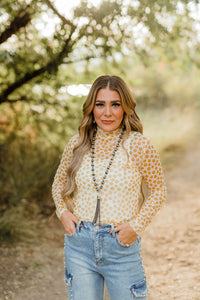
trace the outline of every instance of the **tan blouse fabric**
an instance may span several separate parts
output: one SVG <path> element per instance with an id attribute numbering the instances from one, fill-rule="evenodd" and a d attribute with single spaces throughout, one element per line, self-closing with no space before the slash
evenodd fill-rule
<path id="1" fill-rule="evenodd" d="M 153 216 L 160 210 L 162 204 L 166 199 L 166 188 L 162 169 L 158 152 L 151 143 L 148 138 L 137 132 L 132 131 L 124 143 L 124 149 L 121 143 L 105 181 L 101 195 L 101 223 L 117 225 L 128 221 L 137 234 L 141 234 L 151 221 Z M 74 214 L 79 220 L 92 222 L 95 213 L 97 194 L 92 178 L 91 169 L 91 151 L 84 156 L 81 166 L 76 175 L 76 182 L 77 188 L 73 196 L 74 206 Z M 111 132 L 106 132 L 98 128 L 95 143 L 95 177 L 99 186 L 105 172 L 121 131 L 121 128 Z M 58 217 L 66 210 L 66 206 L 62 198 L 61 193 L 67 181 L 67 170 L 72 156 L 73 148 L 79 139 L 77 134 L 69 142 L 65 148 L 54 181 L 52 190 Z M 146 182 L 148 192 L 148 196 L 140 208 L 140 188 L 143 177 Z"/>

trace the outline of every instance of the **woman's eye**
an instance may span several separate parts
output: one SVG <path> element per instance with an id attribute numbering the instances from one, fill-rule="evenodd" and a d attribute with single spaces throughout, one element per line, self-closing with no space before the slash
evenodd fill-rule
<path id="1" fill-rule="evenodd" d="M 120 105 L 120 103 L 113 103 L 114 108 L 115 107 L 119 107 Z"/>
<path id="2" fill-rule="evenodd" d="M 99 103 L 101 102 L 94 104 L 98 107 L 104 107 L 104 103 Z M 119 103 L 112 103 L 112 107 L 118 107 L 122 104 Z"/>

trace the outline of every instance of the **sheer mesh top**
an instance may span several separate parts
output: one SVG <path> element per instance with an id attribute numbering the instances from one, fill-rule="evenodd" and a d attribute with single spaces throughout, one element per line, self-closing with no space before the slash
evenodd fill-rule
<path id="1" fill-rule="evenodd" d="M 101 193 L 101 223 L 117 225 L 127 221 L 138 234 L 142 233 L 151 221 L 153 216 L 160 210 L 162 204 L 166 199 L 166 189 L 163 172 L 160 161 L 159 154 L 148 138 L 137 132 L 132 131 L 122 144 L 121 143 L 105 181 L 103 189 Z M 74 214 L 79 220 L 92 222 L 94 216 L 96 205 L 97 193 L 92 179 L 91 168 L 91 152 L 84 155 L 82 163 L 76 175 L 76 189 L 73 196 L 74 210 Z M 95 154 L 94 161 L 97 184 L 99 185 L 107 167 L 121 131 L 120 128 L 111 132 L 106 132 L 98 128 L 95 143 Z M 58 218 L 67 209 L 62 197 L 61 193 L 67 181 L 67 169 L 70 163 L 72 156 L 74 147 L 78 140 L 78 134 L 69 141 L 64 150 L 61 161 L 55 176 L 52 189 L 53 197 L 56 207 Z M 140 206 L 140 195 L 142 178 L 145 180 L 148 192 L 148 196 Z"/>

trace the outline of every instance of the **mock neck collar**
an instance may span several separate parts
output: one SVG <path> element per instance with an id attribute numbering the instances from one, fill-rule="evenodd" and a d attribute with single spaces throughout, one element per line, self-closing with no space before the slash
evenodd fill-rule
<path id="1" fill-rule="evenodd" d="M 105 131 L 97 126 L 97 137 L 110 138 L 114 137 L 118 137 L 120 135 L 122 128 L 121 126 L 115 130 L 111 131 Z"/>

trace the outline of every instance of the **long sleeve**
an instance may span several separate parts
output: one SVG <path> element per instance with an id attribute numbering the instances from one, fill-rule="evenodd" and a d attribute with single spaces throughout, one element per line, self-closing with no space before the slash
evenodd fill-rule
<path id="1" fill-rule="evenodd" d="M 158 152 L 148 139 L 146 139 L 146 144 L 144 147 L 142 156 L 141 160 L 140 171 L 146 183 L 148 190 L 148 197 L 143 204 L 141 209 L 134 220 L 129 223 L 136 232 L 136 233 L 140 234 L 144 231 L 147 226 L 151 221 L 153 217 L 160 209 L 162 205 L 166 200 L 167 193 L 166 192 L 166 188 L 163 171 L 161 165 L 160 158 Z"/>
<path id="2" fill-rule="evenodd" d="M 78 136 L 74 136 L 74 137 L 70 139 L 69 143 L 66 146 L 62 155 L 62 157 L 58 168 L 56 173 L 52 187 L 52 193 L 53 199 L 55 203 L 56 209 L 56 213 L 59 219 L 63 211 L 67 210 L 66 205 L 61 194 L 67 182 L 67 170 L 70 164 L 71 159 L 73 154 L 73 149 L 78 139 Z"/>

